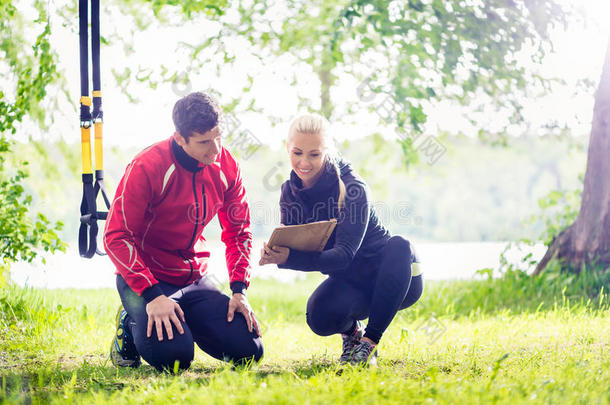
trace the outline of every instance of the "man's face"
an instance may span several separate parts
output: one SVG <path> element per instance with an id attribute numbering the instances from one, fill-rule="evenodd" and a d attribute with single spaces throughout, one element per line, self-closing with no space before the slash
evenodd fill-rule
<path id="1" fill-rule="evenodd" d="M 191 137 L 185 138 L 176 131 L 174 135 L 176 141 L 184 150 L 189 156 L 204 164 L 213 164 L 221 150 L 221 135 L 219 127 L 217 126 L 202 134 L 201 133 L 193 132 Z"/>

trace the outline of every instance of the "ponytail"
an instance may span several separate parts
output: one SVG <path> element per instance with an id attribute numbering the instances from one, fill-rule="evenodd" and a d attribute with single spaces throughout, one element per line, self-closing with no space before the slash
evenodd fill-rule
<path id="1" fill-rule="evenodd" d="M 338 165 L 337 159 L 329 157 L 329 163 L 333 165 L 335 172 L 337 176 L 339 186 L 338 209 L 337 217 L 339 217 L 342 209 L 345 202 L 346 191 L 346 187 L 341 177 L 340 169 Z"/>

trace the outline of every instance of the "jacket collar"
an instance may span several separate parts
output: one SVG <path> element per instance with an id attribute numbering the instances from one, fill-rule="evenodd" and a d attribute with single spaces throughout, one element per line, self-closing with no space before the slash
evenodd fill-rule
<path id="1" fill-rule="evenodd" d="M 199 171 L 203 168 L 200 162 L 188 155 L 180 145 L 172 138 L 171 142 L 173 151 L 177 161 L 183 167 L 187 170 L 194 173 Z"/>

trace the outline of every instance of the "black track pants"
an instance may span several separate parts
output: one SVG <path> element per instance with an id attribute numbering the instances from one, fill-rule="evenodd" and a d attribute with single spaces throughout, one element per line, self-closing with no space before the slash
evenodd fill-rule
<path id="1" fill-rule="evenodd" d="M 307 322 L 314 333 L 324 336 L 340 333 L 346 333 L 353 329 L 356 321 L 369 318 L 365 336 L 376 342 L 378 342 L 398 311 L 414 304 L 422 295 L 424 284 L 422 275 L 411 277 L 411 264 L 412 256 L 409 242 L 400 236 L 392 236 L 374 263 L 357 263 L 340 275 L 328 277 L 313 293 L 307 302 Z M 362 270 L 362 266 L 376 267 L 376 271 Z M 353 277 L 354 274 L 369 274 L 369 277 Z"/>
<path id="2" fill-rule="evenodd" d="M 232 322 L 227 322 L 227 316 L 229 297 L 223 294 L 205 277 L 194 283 L 182 288 L 163 282 L 159 283 L 166 296 L 178 303 L 185 314 L 186 322 L 181 322 L 185 333 L 181 335 L 173 324 L 173 339 L 169 340 L 163 327 L 163 341 L 159 341 L 154 326 L 150 339 L 146 337 L 148 318 L 146 311 L 146 301 L 132 290 L 120 275 L 117 275 L 117 287 L 122 303 L 128 314 L 128 324 L 133 335 L 137 351 L 145 361 L 158 369 L 173 369 L 175 361 L 179 362 L 180 369 L 187 369 L 194 357 L 194 343 L 211 356 L 217 359 L 234 362 L 239 364 L 253 359 L 257 362 L 263 355 L 262 339 L 257 336 L 255 331 L 249 333 L 244 316 L 236 312 Z"/>

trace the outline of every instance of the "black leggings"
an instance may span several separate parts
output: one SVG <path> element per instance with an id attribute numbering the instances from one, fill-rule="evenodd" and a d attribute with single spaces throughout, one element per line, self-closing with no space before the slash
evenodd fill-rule
<path id="1" fill-rule="evenodd" d="M 354 329 L 357 320 L 369 319 L 364 336 L 378 343 L 397 312 L 414 304 L 422 295 L 424 283 L 422 275 L 411 277 L 411 266 L 412 256 L 409 242 L 400 236 L 392 236 L 375 262 L 355 263 L 342 274 L 328 277 L 313 293 L 307 302 L 307 322 L 314 333 L 324 336 L 340 333 L 348 333 Z M 376 272 L 362 267 L 376 267 Z M 358 276 L 363 274 L 370 274 L 365 278 Z"/>
<path id="2" fill-rule="evenodd" d="M 159 370 L 172 369 L 177 360 L 181 369 L 187 369 L 194 357 L 194 342 L 204 351 L 216 359 L 234 362 L 238 364 L 253 360 L 258 361 L 263 355 L 262 339 L 254 331 L 249 333 L 244 316 L 237 312 L 232 322 L 227 322 L 227 316 L 229 297 L 221 292 L 205 277 L 183 288 L 162 282 L 158 282 L 165 295 L 179 304 L 185 315 L 186 323 L 181 321 L 185 333 L 180 335 L 173 324 L 173 339 L 169 340 L 164 330 L 164 341 L 159 341 L 154 327 L 150 338 L 146 337 L 148 317 L 144 298 L 137 295 L 126 283 L 122 277 L 117 275 L 117 287 L 122 303 L 128 314 L 128 323 L 138 352 L 144 360 Z"/>

